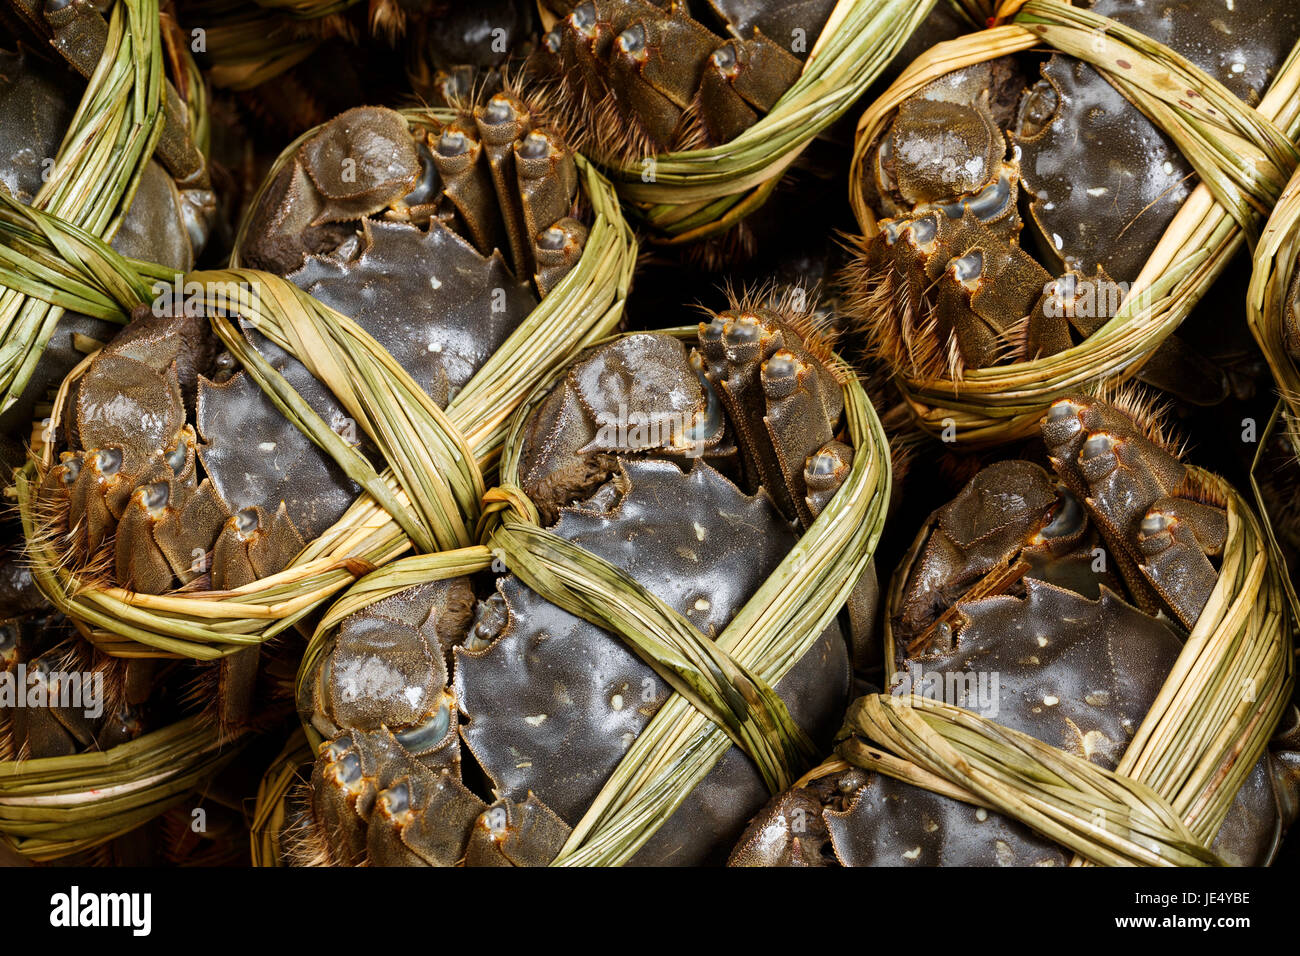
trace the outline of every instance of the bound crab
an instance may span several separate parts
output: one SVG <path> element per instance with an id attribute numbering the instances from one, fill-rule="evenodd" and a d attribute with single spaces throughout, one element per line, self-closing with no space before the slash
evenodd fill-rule
<path id="1" fill-rule="evenodd" d="M 175 668 L 153 660 L 124 661 L 107 657 L 79 638 L 68 620 L 44 601 L 19 551 L 7 550 L 0 557 L 0 761 L 56 757 L 107 749 L 136 738 L 175 717 L 181 704 L 181 695 L 164 693 L 154 680 L 162 670 Z"/>
<path id="2" fill-rule="evenodd" d="M 585 153 L 606 164 L 626 164 L 660 152 L 719 144 L 730 141 L 768 111 L 800 75 L 806 57 L 833 9 L 834 1 L 740 3 L 712 0 L 708 4 L 654 3 L 641 0 L 548 0 L 545 6 L 556 21 L 533 58 L 532 69 L 555 85 L 566 126 Z"/>
<path id="3" fill-rule="evenodd" d="M 13 10 L 28 28 L 13 35 L 25 38 L 6 49 L 6 36 L 0 34 L 0 189 L 23 204 L 30 204 L 51 176 L 53 164 L 84 91 L 84 79 L 94 67 L 107 30 L 102 14 L 91 3 L 52 4 L 40 12 L 20 4 Z M 184 125 L 187 109 L 174 88 L 167 83 L 165 128 L 153 158 L 145 163 L 131 203 L 111 239 L 113 247 L 126 256 L 154 262 L 181 271 L 190 271 L 206 245 L 217 209 L 205 161 Z M 42 419 L 49 394 L 91 347 L 107 342 L 117 327 L 110 323 L 73 312 L 63 313 L 23 393 L 0 412 L 0 459 L 6 467 L 19 467 L 32 434 L 33 417 Z"/>
<path id="4" fill-rule="evenodd" d="M 402 115 L 375 107 L 348 111 L 305 140 L 267 185 L 240 250 L 247 260 L 288 274 L 289 279 L 365 327 L 440 405 L 448 403 L 579 257 L 587 230 L 574 215 L 577 184 L 573 158 L 544 127 L 536 128 L 518 98 L 501 93 L 469 117 L 443 124 L 433 118 L 412 130 Z M 58 452 L 42 476 L 36 502 L 44 533 L 81 579 L 157 595 L 177 588 L 228 590 L 274 574 L 339 519 L 360 491 L 335 462 L 289 421 L 216 339 L 189 301 L 164 292 L 155 303 L 160 315 L 142 315 L 97 355 L 68 390 L 54 439 Z M 302 364 L 245 323 L 242 334 L 325 422 L 369 454 L 339 402 Z M 496 245 L 508 247 L 518 279 Z"/>
<path id="5" fill-rule="evenodd" d="M 543 864 L 552 861 L 623 755 L 671 693 L 667 684 L 616 637 L 544 600 L 509 573 L 478 601 L 469 579 L 429 583 L 400 592 L 346 619 L 300 683 L 299 707 L 305 720 L 325 739 L 290 833 L 303 861 L 324 863 Z M 716 635 L 762 583 L 844 480 L 854 451 L 840 439 L 840 371 L 812 331 L 787 308 L 740 303 L 700 325 L 695 349 L 667 334 L 631 334 L 587 353 L 528 417 L 523 432 L 519 477 L 552 532 L 624 570 L 708 635 Z M 634 862 L 688 864 L 718 860 L 766 791 L 756 770 L 733 748 L 636 855 Z M 850 650 L 839 624 L 833 624 L 775 687 L 800 725 L 822 742 L 850 687 Z"/>
<path id="6" fill-rule="evenodd" d="M 1107 768 L 1113 768 L 1159 693 L 1183 643 L 1214 588 L 1227 529 L 1223 501 L 1179 459 L 1157 425 L 1133 404 L 1072 396 L 1055 402 L 1041 427 L 1052 474 L 1029 460 L 1008 460 L 987 466 L 930 519 L 915 545 L 890 617 L 895 643 L 895 694 L 931 694 Z M 733 865 L 1065 865 L 1071 854 L 1019 822 L 880 774 L 834 764 L 773 800 L 751 824 L 730 858 Z M 1232 862 L 1257 865 L 1270 860 L 1293 813 L 1300 727 L 1293 714 L 1243 786 L 1212 848 Z"/>
<path id="7" fill-rule="evenodd" d="M 916 381 L 960 380 L 965 370 L 1059 353 L 1093 334 L 1112 317 L 1195 182 L 1194 170 L 1169 138 L 1090 66 L 1061 53 L 1039 63 L 1006 57 L 972 65 L 940 77 L 905 100 L 866 153 L 857 184 L 880 229 L 862 243 L 846 275 L 849 311 L 867 335 L 867 349 Z M 1228 12 L 1184 4 L 1172 18 L 1166 8 L 1129 0 L 1096 0 L 1090 8 L 1167 44 L 1249 103 L 1255 104 L 1300 35 L 1300 12 L 1262 0 L 1236 3 Z M 1197 359 L 1174 338 L 1145 371 L 1148 382 L 1177 390 L 1178 369 Z M 1201 361 L 1196 372 L 1212 378 L 1217 371 Z"/>
<path id="8" fill-rule="evenodd" d="M 475 116 L 486 146 L 463 120 L 413 136 L 401 114 L 369 107 L 347 112 L 305 141 L 267 188 L 241 250 L 254 265 L 273 268 L 366 328 L 444 406 L 492 353 L 579 256 L 586 229 L 571 215 L 577 186 L 573 160 L 544 129 L 531 129 L 517 101 L 502 93 Z M 228 589 L 276 572 L 339 517 L 359 491 L 329 458 L 291 424 L 217 343 L 202 317 L 165 315 L 140 317 L 98 355 L 68 393 L 57 463 L 44 475 L 38 502 L 74 567 L 100 573 L 132 590 L 158 594 L 182 585 Z M 343 408 L 301 364 L 249 327 L 244 334 L 324 419 L 346 432 Z M 526 280 L 515 279 L 496 245 L 505 243 Z"/>

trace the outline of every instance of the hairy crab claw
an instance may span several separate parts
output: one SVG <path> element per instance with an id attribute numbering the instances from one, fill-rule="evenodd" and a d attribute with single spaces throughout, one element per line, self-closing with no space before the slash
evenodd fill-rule
<path id="1" fill-rule="evenodd" d="M 632 162 L 669 150 L 721 144 L 734 138 L 766 114 L 801 74 L 804 57 L 829 17 L 833 3 L 792 3 L 770 0 L 755 4 L 711 3 L 689 13 L 685 4 L 662 5 L 642 0 L 548 0 L 546 5 L 558 20 L 528 63 L 531 72 L 556 89 L 560 124 L 583 151 L 605 163 Z"/>

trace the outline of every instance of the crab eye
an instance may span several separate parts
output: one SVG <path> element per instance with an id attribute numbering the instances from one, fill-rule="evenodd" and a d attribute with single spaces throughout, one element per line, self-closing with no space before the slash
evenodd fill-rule
<path id="1" fill-rule="evenodd" d="M 553 54 L 557 54 L 560 50 L 562 45 L 562 40 L 558 30 L 554 29 L 545 35 L 544 41 L 547 51 Z"/>

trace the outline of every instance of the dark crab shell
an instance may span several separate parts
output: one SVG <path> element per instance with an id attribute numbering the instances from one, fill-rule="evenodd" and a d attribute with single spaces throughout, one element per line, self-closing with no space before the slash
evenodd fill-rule
<path id="1" fill-rule="evenodd" d="M 1142 561 L 1125 564 L 1123 536 L 1140 536 L 1154 524 L 1148 515 L 1170 509 L 1154 486 L 1170 479 L 1183 495 L 1196 489 L 1181 465 L 1116 408 L 1087 398 L 1062 399 L 1042 425 L 1057 481 L 1031 461 L 1004 461 L 987 466 L 927 522 L 897 576 L 886 612 L 893 644 L 892 693 L 935 697 L 1111 769 L 1155 700 L 1183 646 L 1171 618 L 1138 609 L 1124 595 L 1146 588 L 1150 578 Z M 732 855 L 732 865 L 1065 865 L 1071 855 L 1018 822 L 878 773 L 830 767 L 805 785 L 775 798 L 750 825 Z M 1212 848 L 1232 862 L 1257 865 L 1270 859 L 1294 803 L 1284 796 L 1295 787 L 1294 758 L 1283 735 L 1252 770 Z M 1208 558 L 1204 550 L 1181 555 L 1181 585 L 1200 594 L 1196 562 Z M 1095 468 L 1101 444 L 1127 446 L 1124 463 Z M 1069 452 L 1061 444 L 1065 433 L 1073 438 Z"/>
<path id="2" fill-rule="evenodd" d="M 885 126 L 864 138 L 855 187 L 873 217 L 883 217 L 848 272 L 852 313 L 871 339 L 867 348 L 915 381 L 960 380 L 965 371 L 1061 353 L 1096 332 L 1112 315 L 1196 183 L 1194 171 L 1171 140 L 1090 65 L 1058 52 L 1039 65 L 1008 57 L 970 65 L 932 82 L 904 101 Z M 1263 0 L 1243 0 L 1222 11 L 1193 3 L 1099 0 L 1090 9 L 1166 43 L 1252 105 L 1256 103 L 1300 35 L 1300 12 Z M 1153 384 L 1183 394 L 1175 368 L 1191 365 L 1199 374 L 1215 374 L 1174 339 L 1140 375 Z M 934 227 L 937 210 L 948 210 L 952 222 Z M 989 229 L 957 221 L 970 213 Z M 1016 193 L 1025 212 L 1022 234 Z M 1186 397 L 1197 401 L 1202 393 L 1188 388 Z M 1009 204 L 991 201 L 1007 194 Z"/>
<path id="3" fill-rule="evenodd" d="M 457 649 L 456 693 L 468 721 L 462 730 L 466 743 L 499 792 L 518 799 L 531 790 L 571 826 L 579 820 L 627 749 L 667 698 L 670 688 L 628 648 L 598 627 L 553 606 L 508 576 L 498 586 L 506 611 L 505 628 L 485 650 Z M 707 634 L 717 634 L 781 560 L 797 539 L 766 496 L 748 497 L 708 465 L 699 462 L 686 474 L 672 461 L 626 462 L 615 482 L 588 501 L 563 510 L 552 531 L 623 569 Z M 740 752 L 732 749 L 632 861 L 636 864 L 719 862 L 746 817 L 766 797 L 761 778 Z M 775 687 L 798 721 L 815 740 L 825 740 L 847 695 L 850 675 L 845 640 L 835 625 Z"/>
<path id="4" fill-rule="evenodd" d="M 507 571 L 477 607 L 474 623 L 449 645 L 450 677 L 433 664 L 435 644 L 373 605 L 316 637 L 299 678 L 299 715 L 325 741 L 320 747 L 298 861 L 344 863 L 408 860 L 501 862 L 500 852 L 517 866 L 549 862 L 637 737 L 672 693 L 671 687 L 615 635 L 550 603 Z M 839 384 L 811 343 L 770 308 L 744 305 L 699 326 L 699 352 L 689 354 L 678 336 L 633 333 L 593 348 L 556 379 L 516 427 L 517 445 L 553 533 L 621 569 L 712 638 L 721 632 L 796 543 L 805 517 L 792 500 L 802 494 L 806 510 L 818 514 L 843 479 L 853 451 L 835 440 L 842 399 L 830 402 L 821 390 Z M 720 862 L 747 816 L 766 797 L 760 774 L 738 750 L 730 750 L 634 858 L 634 863 Z M 849 645 L 836 621 L 829 626 L 775 686 L 798 723 L 824 745 L 849 691 Z M 673 425 L 637 440 L 603 430 L 601 423 L 636 412 L 654 421 L 656 395 L 666 402 Z M 378 694 L 349 716 L 338 708 L 340 674 L 354 687 L 362 671 L 396 692 Z M 412 588 L 385 600 L 416 603 L 413 619 L 449 620 L 439 588 L 464 588 L 459 579 L 437 585 L 423 598 Z M 785 460 L 802 463 L 798 483 L 785 485 L 786 511 L 768 493 L 766 480 L 789 481 Z M 481 773 L 501 803 L 492 807 L 465 789 Z M 353 618 L 390 624 L 356 631 Z M 444 712 L 452 705 L 459 725 L 450 730 Z M 499 848 L 484 858 L 474 841 Z"/>

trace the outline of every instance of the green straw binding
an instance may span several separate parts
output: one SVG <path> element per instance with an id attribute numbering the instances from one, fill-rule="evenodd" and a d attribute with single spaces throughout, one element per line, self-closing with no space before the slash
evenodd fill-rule
<path id="1" fill-rule="evenodd" d="M 22 253 L 7 260 L 0 282 L 21 281 L 45 302 L 72 295 L 105 313 L 124 316 L 149 299 L 149 284 L 159 280 L 195 290 L 218 335 L 286 416 L 338 462 L 366 491 L 335 526 L 314 541 L 282 572 L 233 591 L 142 595 L 85 582 L 63 567 L 51 543 L 42 538 L 34 509 L 35 481 L 53 457 L 47 444 L 14 479 L 35 579 L 47 597 L 103 651 L 116 656 L 178 656 L 210 661 L 274 637 L 363 575 L 412 549 L 431 551 L 464 548 L 475 540 L 483 495 L 512 414 L 538 381 L 563 366 L 569 356 L 612 332 L 620 320 L 636 257 L 636 244 L 611 187 L 584 159 L 576 156 L 582 191 L 593 212 L 588 241 L 578 262 L 443 411 L 439 408 L 362 328 L 274 275 L 238 268 L 177 276 L 121 258 L 92 236 L 39 211 L 0 206 L 0 234 L 17 236 Z M 244 321 L 293 354 L 325 382 L 381 450 L 389 466 L 379 473 L 320 419 L 239 333 Z M 449 111 L 409 110 L 408 122 L 452 119 Z M 86 369 L 87 360 L 64 381 L 64 394 Z M 56 428 L 61 401 L 50 424 Z"/>
<path id="2" fill-rule="evenodd" d="M 891 480 L 888 441 L 859 381 L 850 377 L 844 388 L 849 439 L 856 451 L 847 481 L 780 565 L 713 642 L 617 568 L 540 527 L 536 509 L 517 484 L 523 430 L 529 414 L 558 383 L 566 367 L 536 386 L 516 413 L 506 437 L 501 464 L 502 485 L 489 492 L 478 537 L 487 543 L 451 552 L 402 558 L 360 580 L 329 610 L 308 644 L 297 678 L 300 712 L 310 713 L 311 680 L 344 618 L 409 586 L 489 569 L 497 557 L 537 594 L 619 637 L 676 690 L 630 747 L 553 865 L 621 865 L 642 847 L 734 743 L 749 753 L 773 792 L 785 788 L 814 757 L 810 744 L 771 689 L 828 628 L 870 561 L 882 529 Z M 309 723 L 304 729 L 314 751 L 324 740 Z M 693 327 L 666 331 L 688 342 L 698 333 Z"/>
<path id="3" fill-rule="evenodd" d="M 621 196 L 659 239 L 671 242 L 691 242 L 724 231 L 763 204 L 783 174 L 813 140 L 850 109 L 877 78 L 931 11 L 936 0 L 840 0 L 813 48 L 798 79 L 765 116 L 728 143 L 711 148 L 664 153 L 631 166 L 606 170 Z"/>
<path id="4" fill-rule="evenodd" d="M 850 181 L 850 200 L 863 232 L 872 236 L 878 228 L 860 188 L 861 169 L 869 150 L 900 103 L 933 79 L 963 66 L 1041 47 L 1043 43 L 1090 63 L 1175 141 L 1203 180 L 1181 207 L 1115 315 L 1084 342 L 1057 354 L 1025 362 L 968 370 L 959 382 L 943 379 L 920 381 L 900 374 L 895 379 L 919 427 L 934 435 L 947 434 L 970 444 L 993 444 L 1029 437 L 1051 402 L 1069 392 L 1090 392 L 1132 377 L 1185 318 L 1278 200 L 1300 157 L 1294 145 L 1300 126 L 1300 48 L 1293 49 L 1258 106 L 1252 109 L 1168 48 L 1111 20 L 1056 0 L 1027 0 L 1011 23 L 937 45 L 918 58 L 860 119 Z M 1171 90 L 1169 77 L 1178 80 L 1178 91 Z"/>
<path id="5" fill-rule="evenodd" d="M 115 234 L 131 202 L 143 171 L 162 132 L 163 71 L 157 0 L 123 0 L 112 8 L 105 48 L 66 133 L 49 178 L 36 195 L 32 206 L 105 241 Z M 33 296 L 27 289 L 8 284 L 0 277 L 0 412 L 18 400 L 41 357 L 65 306 Z"/>
<path id="6" fill-rule="evenodd" d="M 1289 583 L 1245 501 L 1222 479 L 1197 469 L 1197 476 L 1227 500 L 1228 536 L 1217 584 L 1165 682 L 1113 772 L 965 710 L 914 695 L 874 695 L 858 700 L 848 713 L 837 752 L 840 759 L 941 794 L 1006 814 L 1077 854 L 1077 861 L 1108 865 L 1200 865 L 1221 863 L 1209 849 L 1236 795 L 1262 754 L 1290 699 L 1293 687 L 1294 602 Z M 886 663 L 891 684 L 897 667 L 891 622 L 929 529 L 927 524 L 894 576 L 886 604 Z"/>
<path id="7" fill-rule="evenodd" d="M 102 844 L 158 816 L 193 792 L 241 751 L 244 741 L 222 743 L 217 725 L 201 716 L 193 716 L 108 750 L 60 757 L 0 762 L 0 836 L 21 855 L 36 861 L 52 860 Z"/>

